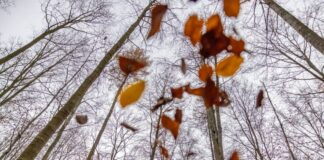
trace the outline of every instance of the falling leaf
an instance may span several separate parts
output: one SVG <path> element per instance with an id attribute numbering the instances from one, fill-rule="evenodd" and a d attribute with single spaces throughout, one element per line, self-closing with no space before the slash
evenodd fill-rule
<path id="1" fill-rule="evenodd" d="M 182 110 L 178 109 L 176 109 L 175 117 L 175 121 L 179 123 L 180 125 L 182 122 Z"/>
<path id="2" fill-rule="evenodd" d="M 239 160 L 239 155 L 237 151 L 234 151 L 231 156 L 230 159 L 231 160 Z"/>
<path id="3" fill-rule="evenodd" d="M 172 101 L 172 99 L 168 98 L 160 97 L 158 100 L 156 105 L 152 107 L 154 108 L 151 109 L 151 112 L 154 112 L 163 105 L 164 105 Z"/>
<path id="4" fill-rule="evenodd" d="M 240 53 L 244 51 L 245 50 L 244 45 L 245 47 L 245 42 L 242 40 L 237 40 L 231 37 L 230 38 L 230 49 L 228 51 L 233 53 L 237 55 L 238 56 L 240 56 Z"/>
<path id="5" fill-rule="evenodd" d="M 86 124 L 88 120 L 88 119 L 87 115 L 77 115 L 75 116 L 77 123 L 82 124 Z"/>
<path id="6" fill-rule="evenodd" d="M 184 34 L 189 37 L 192 44 L 195 45 L 199 42 L 201 38 L 201 34 L 203 25 L 203 21 L 202 19 L 198 19 L 198 17 L 195 13 L 194 15 L 191 15 L 187 21 L 186 21 L 184 30 Z"/>
<path id="7" fill-rule="evenodd" d="M 165 147 L 161 146 L 160 147 L 160 151 L 161 155 L 162 155 L 166 158 L 170 157 L 169 156 L 168 151 Z"/>
<path id="8" fill-rule="evenodd" d="M 257 96 L 256 103 L 256 108 L 258 108 L 262 106 L 262 102 L 264 97 L 264 93 L 263 90 L 260 90 Z"/>
<path id="9" fill-rule="evenodd" d="M 185 91 L 189 94 L 190 94 L 198 96 L 203 96 L 204 88 L 202 87 L 194 89 L 191 88 L 189 84 L 185 86 Z"/>
<path id="10" fill-rule="evenodd" d="M 165 115 L 162 115 L 161 120 L 162 126 L 170 131 L 175 139 L 177 138 L 179 130 L 179 123 L 175 121 L 172 120 L 172 119 Z"/>
<path id="11" fill-rule="evenodd" d="M 120 99 L 119 100 L 122 108 L 126 107 L 126 106 L 135 102 L 140 98 L 145 88 L 145 81 L 141 80 L 138 81 L 128 86 L 124 89 L 123 90 L 120 95 Z"/>
<path id="12" fill-rule="evenodd" d="M 219 38 L 223 32 L 223 28 L 220 17 L 218 16 L 220 15 L 215 14 L 211 16 L 210 16 L 206 22 L 206 31 L 208 32 L 212 31 L 214 33 L 214 37 L 217 38 Z"/>
<path id="13" fill-rule="evenodd" d="M 189 151 L 191 152 L 188 152 L 186 156 L 188 157 L 186 158 L 192 157 L 190 156 L 195 156 L 196 154 L 196 153 Z"/>
<path id="14" fill-rule="evenodd" d="M 185 61 L 183 57 L 181 60 L 181 70 L 183 74 L 186 74 L 187 67 Z"/>
<path id="15" fill-rule="evenodd" d="M 202 65 L 199 69 L 198 74 L 198 75 L 201 81 L 206 82 L 209 77 L 210 79 L 211 75 L 212 77 L 213 71 L 212 67 L 207 64 Z"/>
<path id="16" fill-rule="evenodd" d="M 216 30 L 212 30 L 207 32 L 202 36 L 201 41 L 202 47 L 199 53 L 205 58 L 207 58 L 211 56 L 214 56 L 220 53 L 224 50 L 226 50 L 229 44 L 229 39 L 230 38 L 226 37 L 222 32 L 219 37 L 215 37 L 215 32 L 217 32 Z"/>
<path id="17" fill-rule="evenodd" d="M 156 5 L 152 10 L 152 17 L 151 24 L 151 28 L 150 30 L 147 38 L 149 38 L 155 34 L 156 33 L 160 31 L 160 28 L 162 19 L 166 12 L 168 7 L 167 5 Z"/>
<path id="18" fill-rule="evenodd" d="M 216 67 L 216 73 L 218 76 L 227 77 L 231 76 L 239 69 L 242 62 L 243 62 L 243 58 L 239 56 L 237 56 L 233 54 L 231 54 L 231 55 L 225 58 L 218 63 Z"/>
<path id="19" fill-rule="evenodd" d="M 119 56 L 119 65 L 121 70 L 126 74 L 134 73 L 135 72 L 141 69 L 146 66 L 146 62 L 136 61 L 138 60 L 128 58 L 121 56 Z"/>
<path id="20" fill-rule="evenodd" d="M 136 132 L 138 129 L 135 128 L 124 122 L 123 121 L 120 125 L 126 128 L 127 129 L 131 130 L 132 132 Z"/>
<path id="21" fill-rule="evenodd" d="M 172 99 L 173 98 L 177 98 L 181 99 L 183 95 L 183 87 L 178 87 L 180 88 L 171 88 Z"/>
<path id="22" fill-rule="evenodd" d="M 224 0 L 224 11 L 227 16 L 232 17 L 237 17 L 239 13 L 240 7 L 240 0 Z"/>
<path id="23" fill-rule="evenodd" d="M 188 0 L 191 2 L 197 2 L 197 0 Z"/>

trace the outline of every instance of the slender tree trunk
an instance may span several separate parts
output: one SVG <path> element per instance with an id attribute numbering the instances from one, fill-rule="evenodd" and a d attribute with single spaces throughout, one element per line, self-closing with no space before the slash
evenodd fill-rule
<path id="1" fill-rule="evenodd" d="M 105 119 L 97 136 L 93 145 L 92 146 L 92 147 L 87 157 L 87 160 L 92 160 L 92 158 L 99 143 L 102 135 L 104 132 L 108 122 L 110 118 L 115 107 L 115 105 L 117 101 L 119 95 L 124 85 L 125 84 L 128 77 L 128 74 L 124 79 L 122 83 L 119 87 L 116 93 L 113 101 L 109 111 Z"/>
<path id="2" fill-rule="evenodd" d="M 150 160 L 154 160 L 156 150 L 158 143 L 157 143 L 160 127 L 160 123 L 162 112 L 162 108 L 160 108 L 159 119 L 158 117 L 157 128 L 155 134 L 153 145 L 150 156 Z"/>
<path id="3" fill-rule="evenodd" d="M 308 27 L 291 14 L 275 2 L 272 0 L 264 0 L 265 3 L 274 11 L 285 21 L 293 28 L 308 42 L 319 51 L 324 55 L 324 38 L 321 37 Z"/>
<path id="4" fill-rule="evenodd" d="M 57 135 L 47 150 L 42 159 L 43 160 L 48 160 L 49 157 L 55 147 L 59 141 L 62 136 L 65 129 L 67 127 L 71 120 L 74 115 L 75 110 L 74 112 L 73 110 L 73 113 L 70 114 L 68 118 L 63 124 L 57 134 Z"/>
<path id="5" fill-rule="evenodd" d="M 78 107 L 78 105 L 87 91 L 94 82 L 99 76 L 111 59 L 113 55 L 117 52 L 129 37 L 139 24 L 142 19 L 144 18 L 145 14 L 150 8 L 154 1 L 151 1 L 147 7 L 143 11 L 134 23 L 130 27 L 125 33 L 107 53 L 97 66 L 93 72 L 86 78 L 80 86 L 60 110 L 50 121 L 39 133 L 21 154 L 18 159 L 21 160 L 26 160 L 35 159 L 35 158 L 46 143 L 59 127 L 73 110 Z"/>
<path id="6" fill-rule="evenodd" d="M 286 144 L 291 157 L 293 160 L 297 160 L 297 159 L 294 154 L 290 146 L 287 135 L 286 134 L 284 127 L 280 118 L 278 115 L 273 103 L 272 102 L 269 95 L 268 91 L 264 83 L 263 84 L 263 85 L 267 94 L 269 102 L 270 102 L 272 109 L 278 121 L 282 132 L 284 137 L 285 141 Z"/>

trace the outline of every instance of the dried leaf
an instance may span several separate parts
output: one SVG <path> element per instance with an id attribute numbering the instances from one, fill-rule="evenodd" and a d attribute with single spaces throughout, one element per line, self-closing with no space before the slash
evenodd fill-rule
<path id="1" fill-rule="evenodd" d="M 186 21 L 184 30 L 184 34 L 189 37 L 192 44 L 195 45 L 199 42 L 201 38 L 201 34 L 203 25 L 203 21 L 202 19 L 198 19 L 198 17 L 195 13 L 194 15 L 191 15 L 187 21 Z"/>
<path id="2" fill-rule="evenodd" d="M 170 131 L 175 139 L 177 138 L 179 130 L 179 123 L 175 121 L 172 120 L 172 119 L 165 115 L 162 115 L 161 120 L 162 126 Z"/>
<path id="3" fill-rule="evenodd" d="M 217 31 L 216 30 L 212 30 L 207 32 L 202 36 L 201 41 L 202 47 L 199 53 L 205 58 L 209 58 L 210 56 L 214 56 L 220 53 L 224 50 L 226 50 L 229 44 L 229 39 L 230 38 L 226 37 L 222 32 L 219 37 L 215 37 L 215 33 L 217 33 Z"/>
<path id="4" fill-rule="evenodd" d="M 204 88 L 202 87 L 194 89 L 191 88 L 189 84 L 185 86 L 185 91 L 189 94 L 190 94 L 198 96 L 203 96 Z"/>
<path id="5" fill-rule="evenodd" d="M 120 95 L 119 99 L 121 107 L 123 108 L 130 104 L 131 104 L 137 101 L 141 96 L 145 88 L 145 81 L 141 80 L 140 80 L 136 82 L 132 84 L 131 84 L 124 89 L 123 90 Z"/>
<path id="6" fill-rule="evenodd" d="M 77 123 L 82 124 L 86 124 L 88 120 L 88 119 L 87 115 L 77 115 L 75 116 Z"/>
<path id="7" fill-rule="evenodd" d="M 186 74 L 187 67 L 185 61 L 183 57 L 181 60 L 181 70 L 183 74 Z"/>
<path id="8" fill-rule="evenodd" d="M 262 90 L 260 90 L 257 96 L 256 103 L 256 108 L 258 108 L 262 106 L 262 102 L 264 97 L 264 91 Z"/>
<path id="9" fill-rule="evenodd" d="M 161 96 L 158 100 L 156 105 L 152 107 L 154 108 L 151 109 L 151 112 L 154 112 L 163 105 L 164 105 L 172 101 L 172 99 L 162 97 Z"/>
<path id="10" fill-rule="evenodd" d="M 217 65 L 216 69 L 216 73 L 218 76 L 227 77 L 234 75 L 236 71 L 240 68 L 241 63 L 243 62 L 243 58 L 239 56 L 233 54 L 229 56 L 220 61 Z"/>
<path id="11" fill-rule="evenodd" d="M 181 99 L 183 96 L 183 87 L 178 87 L 180 88 L 171 88 L 172 99 L 173 98 L 177 98 Z"/>
<path id="12" fill-rule="evenodd" d="M 245 50 L 244 45 L 245 47 L 245 42 L 242 40 L 237 40 L 231 37 L 230 38 L 230 47 L 229 45 L 230 49 L 228 51 L 233 53 L 237 55 L 238 56 L 240 56 L 240 53 L 244 51 Z"/>
<path id="13" fill-rule="evenodd" d="M 164 147 L 162 146 L 160 146 L 160 150 L 161 156 L 162 154 L 165 158 L 169 158 L 168 150 Z"/>
<path id="14" fill-rule="evenodd" d="M 188 157 L 186 158 L 192 157 L 190 156 L 195 156 L 197 154 L 193 152 L 188 152 L 186 156 Z"/>
<path id="15" fill-rule="evenodd" d="M 240 7 L 240 0 L 224 0 L 224 11 L 227 16 L 232 17 L 237 17 L 239 13 Z"/>
<path id="16" fill-rule="evenodd" d="M 223 31 L 223 27 L 221 21 L 221 20 L 218 14 L 213 14 L 215 15 L 210 16 L 207 21 L 206 24 L 206 31 L 208 32 L 212 31 L 214 33 L 214 37 L 217 38 L 218 38 L 222 35 Z"/>
<path id="17" fill-rule="evenodd" d="M 208 78 L 209 79 L 212 75 L 213 73 L 213 71 L 212 67 L 207 64 L 205 64 L 201 66 L 198 72 L 199 77 L 201 81 L 206 82 Z"/>
<path id="18" fill-rule="evenodd" d="M 126 128 L 127 129 L 131 130 L 132 132 L 136 132 L 138 129 L 135 128 L 124 122 L 123 121 L 120 125 Z"/>
<path id="19" fill-rule="evenodd" d="M 178 109 L 176 109 L 175 117 L 175 121 L 179 123 L 180 125 L 182 122 L 182 117 L 183 113 L 182 115 L 182 110 Z"/>
<path id="20" fill-rule="evenodd" d="M 160 28 L 162 19 L 166 12 L 168 8 L 168 6 L 166 5 L 156 5 L 152 10 L 152 17 L 151 24 L 151 28 L 150 30 L 147 38 L 149 38 L 155 34 L 156 33 L 160 31 Z"/>
<path id="21" fill-rule="evenodd" d="M 146 66 L 146 62 L 136 61 L 138 60 L 128 58 L 121 56 L 119 56 L 119 65 L 121 70 L 126 74 L 134 73 L 135 72 L 141 69 Z"/>
<path id="22" fill-rule="evenodd" d="M 239 155 L 237 151 L 234 151 L 231 156 L 230 159 L 231 160 L 239 160 Z"/>

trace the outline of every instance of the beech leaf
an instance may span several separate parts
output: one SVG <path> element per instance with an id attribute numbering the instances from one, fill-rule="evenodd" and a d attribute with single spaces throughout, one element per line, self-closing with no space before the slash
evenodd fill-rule
<path id="1" fill-rule="evenodd" d="M 141 80 L 140 80 L 136 82 L 132 84 L 131 84 L 124 89 L 122 91 L 120 95 L 119 100 L 121 107 L 124 108 L 128 105 L 133 103 L 137 101 L 141 96 L 145 88 L 145 81 Z"/>
<path id="2" fill-rule="evenodd" d="M 240 68 L 240 66 L 244 59 L 240 56 L 239 56 L 232 54 L 231 55 L 225 58 L 218 63 L 216 67 L 216 73 L 218 76 L 227 77 L 234 75 L 236 71 Z"/>

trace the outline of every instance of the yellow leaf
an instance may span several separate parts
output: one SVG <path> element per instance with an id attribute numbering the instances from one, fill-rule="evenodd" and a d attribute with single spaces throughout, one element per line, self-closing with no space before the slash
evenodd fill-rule
<path id="1" fill-rule="evenodd" d="M 225 58 L 218 63 L 216 67 L 216 73 L 218 76 L 227 77 L 232 76 L 240 67 L 240 66 L 244 59 L 241 57 L 233 54 Z"/>
<path id="2" fill-rule="evenodd" d="M 132 84 L 131 84 L 124 89 L 123 90 L 120 94 L 119 101 L 122 108 L 125 108 L 126 106 L 135 102 L 140 98 L 145 88 L 145 81 L 141 80 Z"/>

